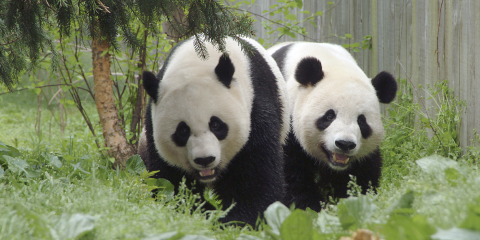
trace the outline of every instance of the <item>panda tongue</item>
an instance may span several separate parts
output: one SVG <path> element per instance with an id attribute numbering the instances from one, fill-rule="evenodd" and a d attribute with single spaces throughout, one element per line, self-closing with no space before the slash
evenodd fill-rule
<path id="1" fill-rule="evenodd" d="M 345 164 L 347 163 L 349 159 L 348 160 L 348 156 L 343 154 L 333 153 L 334 157 L 333 155 L 334 162 Z"/>
<path id="2" fill-rule="evenodd" d="M 201 176 L 209 176 L 214 174 L 212 173 L 214 173 L 212 169 L 206 169 L 201 171 Z"/>

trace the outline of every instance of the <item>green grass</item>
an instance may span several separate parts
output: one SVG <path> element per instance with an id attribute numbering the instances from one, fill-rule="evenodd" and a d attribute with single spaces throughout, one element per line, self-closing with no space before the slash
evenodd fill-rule
<path id="1" fill-rule="evenodd" d="M 171 199 L 169 190 L 158 202 L 150 198 L 150 190 L 157 183 L 147 180 L 148 174 L 139 166 L 130 166 L 127 171 L 115 171 L 110 168 L 110 162 L 100 155 L 93 138 L 81 116 L 73 106 L 67 108 L 67 127 L 62 134 L 55 119 L 58 115 L 57 106 L 48 106 L 43 100 L 40 124 L 41 134 L 37 135 L 35 125 L 38 112 L 35 93 L 28 91 L 0 96 L 0 141 L 14 148 L 0 146 L 0 162 L 4 172 L 0 171 L 0 239 L 181 239 L 194 239 L 194 234 L 200 239 L 261 239 L 321 239 L 336 239 L 358 228 L 368 228 L 389 239 L 424 239 L 448 237 L 449 232 L 443 232 L 433 235 L 440 229 L 460 228 L 463 234 L 473 233 L 480 237 L 480 174 L 477 148 L 469 148 L 464 155 L 456 142 L 455 127 L 458 123 L 456 108 L 461 108 L 462 103 L 449 97 L 438 102 L 438 110 L 430 119 L 440 137 L 432 136 L 421 112 L 421 106 L 415 103 L 411 90 L 403 83 L 406 89 L 389 108 L 389 117 L 384 119 L 386 134 L 382 147 L 384 159 L 383 176 L 378 194 L 371 194 L 342 200 L 337 204 L 326 205 L 326 209 L 319 214 L 309 211 L 292 211 L 281 205 L 272 205 L 266 215 L 268 224 L 262 224 L 258 231 L 247 228 L 223 227 L 216 221 L 223 212 L 209 215 L 190 209 L 197 204 L 188 190 Z M 94 103 L 87 101 L 85 105 L 99 134 L 101 133 Z M 432 95 L 445 95 L 450 90 L 443 85 L 433 86 Z M 451 158 L 446 158 L 430 155 L 442 155 Z M 139 160 L 132 158 L 132 164 Z"/>

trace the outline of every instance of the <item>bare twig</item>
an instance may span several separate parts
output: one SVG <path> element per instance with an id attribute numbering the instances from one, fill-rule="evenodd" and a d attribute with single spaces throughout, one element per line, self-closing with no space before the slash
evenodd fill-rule
<path id="1" fill-rule="evenodd" d="M 110 8 L 106 6 L 99 0 L 97 0 L 97 3 L 103 8 L 105 12 L 110 13 L 111 13 L 108 9 Z"/>
<path id="2" fill-rule="evenodd" d="M 73 84 L 48 84 L 50 85 L 37 86 L 33 88 L 41 88 L 57 86 L 70 86 Z M 11 93 L 19 91 L 27 90 L 28 89 L 32 89 L 30 88 L 23 88 L 19 89 L 13 89 L 12 91 L 4 92 L 0 93 L 0 95 Z"/>
<path id="3" fill-rule="evenodd" d="M 434 134 L 437 138 L 443 149 L 445 154 L 448 155 L 447 151 L 436 130 L 433 126 L 431 119 L 429 115 L 428 110 L 425 105 L 422 101 L 420 101 L 422 105 L 422 106 L 425 111 L 430 127 L 433 130 Z M 412 85 L 415 90 L 417 97 L 420 100 L 420 95 L 418 92 L 417 88 L 415 87 L 408 74 L 405 70 L 403 66 L 399 60 L 397 58 L 397 61 L 404 72 L 411 85 Z"/>
<path id="4" fill-rule="evenodd" d="M 21 35 L 16 38 L 8 42 L 4 43 L 0 43 L 0 45 L 8 45 L 17 41 L 20 39 Z M 3 39 L 5 39 L 13 35 L 13 32 L 11 35 L 5 38 Z"/>

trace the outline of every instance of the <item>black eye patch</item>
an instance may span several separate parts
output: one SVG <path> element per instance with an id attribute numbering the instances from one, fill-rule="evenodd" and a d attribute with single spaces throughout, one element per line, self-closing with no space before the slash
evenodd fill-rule
<path id="1" fill-rule="evenodd" d="M 334 110 L 332 109 L 330 109 L 321 117 L 315 123 L 317 128 L 322 131 L 326 129 L 336 118 L 336 114 Z"/>
<path id="2" fill-rule="evenodd" d="M 209 127 L 212 133 L 216 136 L 218 140 L 222 140 L 225 139 L 228 134 L 228 125 L 219 118 L 215 116 L 212 116 L 209 123 Z"/>
<path id="3" fill-rule="evenodd" d="M 360 128 L 361 133 L 363 138 L 366 139 L 372 134 L 372 130 L 370 126 L 368 124 L 366 120 L 366 117 L 362 114 L 358 116 L 357 121 L 358 124 Z"/>
<path id="4" fill-rule="evenodd" d="M 190 136 L 190 128 L 186 123 L 182 121 L 177 126 L 176 130 L 174 134 L 172 134 L 172 139 L 174 142 L 178 147 L 184 147 L 186 144 Z"/>

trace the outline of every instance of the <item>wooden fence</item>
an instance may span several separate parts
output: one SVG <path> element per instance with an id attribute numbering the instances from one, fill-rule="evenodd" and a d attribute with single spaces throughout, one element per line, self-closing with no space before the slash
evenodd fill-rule
<path id="1" fill-rule="evenodd" d="M 462 114 L 462 121 L 460 125 L 460 143 L 462 147 L 470 146 L 470 139 L 474 139 L 474 129 L 480 130 L 480 0 L 342 0 L 333 2 L 316 0 L 304 0 L 303 10 L 307 10 L 313 13 L 321 10 L 324 15 L 315 19 L 317 27 L 309 23 L 302 24 L 308 32 L 306 37 L 299 36 L 296 40 L 286 36 L 278 39 L 272 34 L 268 35 L 261 24 L 262 18 L 257 16 L 258 20 L 256 24 L 257 38 L 266 39 L 269 43 L 300 40 L 349 44 L 356 42 L 362 42 L 364 36 L 371 35 L 373 48 L 369 50 L 362 50 L 358 53 L 351 51 L 361 68 L 371 77 L 383 70 L 391 72 L 398 78 L 406 78 L 407 73 L 415 87 L 430 85 L 446 79 L 454 90 L 455 98 L 466 101 L 466 107 Z M 264 10 L 271 10 L 270 6 L 277 2 L 273 0 L 257 0 L 254 5 L 244 7 L 250 12 L 261 15 Z M 421 100 L 427 108 L 436 106 L 433 100 Z M 299 20 L 308 16 L 298 11 L 293 12 Z M 335 36 L 344 36 L 351 33 L 353 39 L 342 39 Z M 420 94 L 425 98 L 425 91 L 419 90 Z"/>

